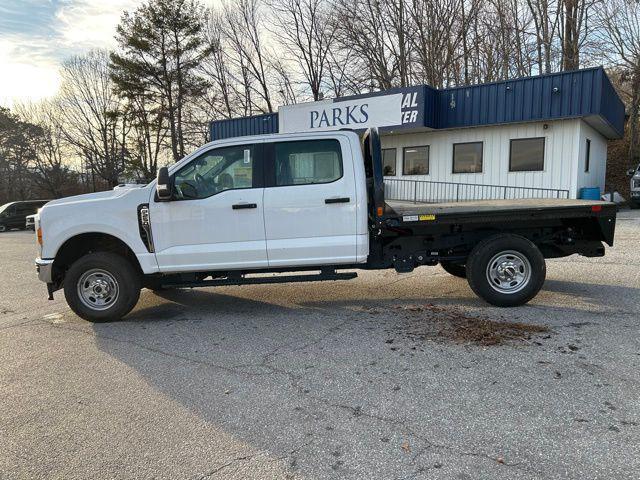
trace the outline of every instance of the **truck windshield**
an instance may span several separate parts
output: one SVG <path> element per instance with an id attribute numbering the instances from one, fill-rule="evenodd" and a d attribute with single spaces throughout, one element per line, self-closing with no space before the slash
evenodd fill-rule
<path id="1" fill-rule="evenodd" d="M 0 214 L 2 214 L 11 204 L 12 203 L 7 203 L 1 206 L 0 207 Z"/>

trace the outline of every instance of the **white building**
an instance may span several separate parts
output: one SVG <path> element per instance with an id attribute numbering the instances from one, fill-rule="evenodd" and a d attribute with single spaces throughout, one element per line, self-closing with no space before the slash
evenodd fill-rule
<path id="1" fill-rule="evenodd" d="M 596 188 L 604 192 L 608 139 L 620 137 L 623 133 L 624 107 L 602 68 L 589 69 L 458 88 L 437 90 L 425 85 L 370 94 L 280 107 L 278 114 L 211 122 L 212 139 L 263 133 L 327 130 L 346 128 L 361 130 L 375 126 L 381 130 L 386 182 L 387 198 L 424 201 L 541 197 L 546 198 L 579 198 L 583 188 Z"/>

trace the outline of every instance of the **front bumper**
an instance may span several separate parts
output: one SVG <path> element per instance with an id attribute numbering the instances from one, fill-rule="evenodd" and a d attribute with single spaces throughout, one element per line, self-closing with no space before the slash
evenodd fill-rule
<path id="1" fill-rule="evenodd" d="M 38 272 L 38 276 L 40 280 L 46 283 L 52 283 L 52 273 L 54 260 L 37 258 L 35 262 L 37 271 Z"/>

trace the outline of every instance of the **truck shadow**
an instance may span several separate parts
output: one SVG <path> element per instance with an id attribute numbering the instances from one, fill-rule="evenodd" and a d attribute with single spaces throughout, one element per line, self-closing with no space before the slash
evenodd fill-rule
<path id="1" fill-rule="evenodd" d="M 636 300 L 640 295 L 640 288 L 622 285 L 611 285 L 580 282 L 548 279 L 543 286 L 542 292 L 549 292 L 569 296 L 580 303 L 577 305 L 565 305 L 558 307 L 549 307 L 545 305 L 545 308 L 563 310 L 581 310 L 580 305 L 584 308 L 590 307 L 600 311 L 620 311 L 627 308 L 631 311 L 635 309 L 635 304 Z"/>
<path id="2" fill-rule="evenodd" d="M 470 382 L 482 385 L 485 365 L 476 362 L 491 357 L 478 348 L 476 361 L 468 362 L 468 348 L 456 344 L 423 342 L 419 349 L 396 333 L 405 306 L 430 304 L 474 310 L 496 320 L 507 311 L 493 308 L 472 296 L 460 294 L 463 283 L 451 279 L 443 291 L 432 297 L 381 298 L 360 287 L 332 298 L 328 287 L 313 285 L 308 290 L 286 286 L 253 290 L 257 299 L 247 299 L 241 289 L 163 291 L 159 295 L 144 291 L 139 307 L 122 322 L 92 325 L 99 349 L 133 369 L 154 390 L 182 406 L 207 424 L 207 436 L 201 432 L 181 441 L 180 455 L 195 455 L 214 438 L 222 438 L 236 449 L 235 458 L 258 458 L 268 461 L 274 477 L 339 478 L 363 476 L 382 467 L 381 478 L 401 477 L 412 473 L 416 467 L 401 446 L 408 430 L 421 431 L 421 423 L 410 414 L 417 411 L 426 418 L 439 417 L 439 412 L 452 410 L 461 414 L 447 418 L 447 431 L 455 433 L 455 442 L 474 442 L 473 432 L 489 417 L 503 416 L 504 412 L 480 406 L 472 407 L 444 393 L 469 389 Z M 553 319 L 560 324 L 588 312 L 594 302 L 601 302 L 603 310 L 623 309 L 625 296 L 638 296 L 638 288 L 547 280 L 542 297 L 558 294 L 574 297 L 577 303 L 548 306 L 546 298 L 507 317 L 531 323 Z M 512 356 L 527 355 L 527 348 L 502 350 L 496 372 L 521 386 L 511 393 L 513 402 L 528 402 L 536 382 L 521 383 L 521 370 L 511 367 Z M 203 458 L 201 472 L 191 472 L 198 478 L 225 462 Z M 433 368 L 447 357 L 447 367 L 440 372 Z M 439 432 L 439 420 L 432 420 L 429 428 Z M 419 439 L 411 438 L 412 448 L 421 448 Z M 496 444 L 489 448 L 498 451 L 509 446 Z M 358 464 L 351 466 L 347 458 L 358 458 Z M 445 392 L 439 387 L 443 381 L 449 386 Z M 288 302 L 280 302 L 279 290 Z M 436 437 L 435 442 L 454 441 Z"/>

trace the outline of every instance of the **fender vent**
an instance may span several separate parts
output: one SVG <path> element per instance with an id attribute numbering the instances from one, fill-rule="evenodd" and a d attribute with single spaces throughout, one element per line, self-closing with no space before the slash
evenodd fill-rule
<path id="1" fill-rule="evenodd" d="M 142 204 L 138 206 L 137 212 L 140 236 L 142 241 L 145 245 L 147 249 L 150 253 L 154 252 L 153 238 L 151 229 L 149 204 Z"/>

